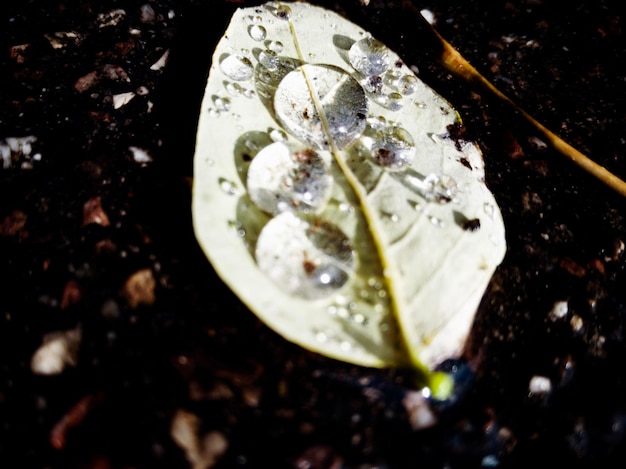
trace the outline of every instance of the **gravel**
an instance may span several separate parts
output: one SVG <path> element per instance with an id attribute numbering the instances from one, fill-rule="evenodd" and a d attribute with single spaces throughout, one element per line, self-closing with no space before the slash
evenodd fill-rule
<path id="1" fill-rule="evenodd" d="M 406 374 L 396 370 L 371 370 L 336 362 L 291 345 L 260 323 L 219 280 L 194 240 L 190 211 L 190 183 L 197 117 L 212 52 L 235 7 L 249 2 L 197 0 L 9 2 L 0 11 L 0 308 L 0 455 L 3 467 L 64 468 L 368 468 L 565 467 L 619 467 L 626 454 L 626 381 L 624 327 L 626 323 L 625 200 L 553 151 L 519 117 L 484 93 L 448 75 L 415 38 L 415 23 L 393 2 L 319 2 L 369 29 L 420 71 L 420 77 L 453 103 L 465 121 L 464 136 L 478 141 L 484 153 L 488 183 L 500 205 L 507 229 L 508 253 L 484 296 L 467 349 L 475 372 L 455 362 L 460 389 L 452 401 L 433 405 L 439 424 L 426 430 L 413 430 L 415 393 Z M 577 0 L 558 6 L 546 0 L 475 1 L 443 0 L 420 3 L 435 19 L 437 29 L 481 72 L 544 124 L 621 177 L 626 177 L 626 140 L 623 18 L 617 0 Z"/>

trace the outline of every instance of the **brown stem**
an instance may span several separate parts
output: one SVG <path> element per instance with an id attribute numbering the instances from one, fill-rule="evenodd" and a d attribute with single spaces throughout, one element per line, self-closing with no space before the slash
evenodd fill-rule
<path id="1" fill-rule="evenodd" d="M 423 26 L 426 31 L 432 45 L 433 41 L 437 46 L 439 62 L 451 73 L 455 76 L 474 86 L 478 86 L 487 91 L 500 101 L 505 103 L 526 120 L 553 148 L 576 164 L 584 170 L 621 195 L 626 197 L 626 182 L 595 162 L 566 142 L 539 122 L 496 87 L 479 72 L 448 42 L 426 21 L 411 0 L 405 0 L 403 4 L 405 10 L 409 10 Z"/>

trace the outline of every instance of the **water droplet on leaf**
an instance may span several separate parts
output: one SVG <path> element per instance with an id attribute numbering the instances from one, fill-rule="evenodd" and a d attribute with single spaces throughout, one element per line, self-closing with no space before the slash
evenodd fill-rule
<path id="1" fill-rule="evenodd" d="M 231 103 L 230 99 L 221 97 L 217 97 L 214 99 L 214 103 L 217 109 L 220 111 L 226 112 L 230 110 L 231 104 Z"/>
<path id="2" fill-rule="evenodd" d="M 430 201 L 435 201 L 439 203 L 448 203 L 454 199 L 458 192 L 458 187 L 456 181 L 450 176 L 445 174 L 441 175 L 432 173 L 428 175 L 424 180 L 425 191 L 424 194 L 425 198 Z"/>
<path id="3" fill-rule="evenodd" d="M 259 24 L 253 24 L 248 28 L 248 32 L 251 38 L 254 40 L 259 42 L 265 40 L 266 36 L 267 36 L 267 32 L 265 28 Z"/>
<path id="4" fill-rule="evenodd" d="M 380 290 L 383 286 L 383 280 L 380 278 L 374 277 L 370 277 L 367 282 L 369 286 L 375 288 L 373 289 Z"/>
<path id="5" fill-rule="evenodd" d="M 309 299 L 323 298 L 335 292 L 343 286 L 354 273 L 354 256 L 351 244 L 345 234 L 336 226 L 317 217 L 298 216 L 290 212 L 284 212 L 270 220 L 261 231 L 257 243 L 255 255 L 260 269 L 264 272 L 279 286 L 294 295 Z"/>
<path id="6" fill-rule="evenodd" d="M 378 133 L 372 144 L 371 151 L 371 155 L 374 161 L 379 165 L 391 171 L 396 171 L 401 170 L 411 165 L 416 151 L 411 135 L 405 129 L 395 126 L 391 126 Z"/>
<path id="7" fill-rule="evenodd" d="M 384 116 L 372 116 L 367 119 L 367 124 L 374 129 L 379 130 L 383 130 L 387 125 L 387 121 Z"/>
<path id="8" fill-rule="evenodd" d="M 284 46 L 282 42 L 278 41 L 268 41 L 266 44 L 267 49 L 274 52 L 278 54 L 282 53 Z"/>
<path id="9" fill-rule="evenodd" d="M 364 315 L 359 313 L 358 313 L 354 315 L 353 314 L 352 318 L 354 322 L 365 325 L 367 322 L 367 321 Z"/>
<path id="10" fill-rule="evenodd" d="M 264 67 L 258 67 L 257 76 L 259 81 L 264 84 L 267 85 L 271 85 L 273 80 L 273 76 L 267 68 L 263 66 Z"/>
<path id="11" fill-rule="evenodd" d="M 281 4 L 278 2 L 269 2 L 263 6 L 267 9 L 278 18 L 285 20 L 288 20 L 291 14 L 291 9 L 289 6 Z"/>
<path id="12" fill-rule="evenodd" d="M 328 340 L 328 336 L 323 332 L 318 332 L 315 334 L 315 338 L 318 342 L 323 343 L 327 341 Z"/>
<path id="13" fill-rule="evenodd" d="M 430 215 L 428 217 L 429 220 L 433 225 L 438 227 L 441 228 L 445 226 L 444 222 L 440 218 Z"/>
<path id="14" fill-rule="evenodd" d="M 223 192 L 229 195 L 238 195 L 239 191 L 236 185 L 232 182 L 224 178 L 219 178 L 218 181 L 219 185 Z"/>
<path id="15" fill-rule="evenodd" d="M 253 77 L 254 71 L 253 66 L 250 60 L 244 56 L 236 54 L 225 54 L 220 61 L 220 69 L 224 74 L 233 80 L 238 81 L 245 81 Z"/>
<path id="16" fill-rule="evenodd" d="M 362 84 L 364 89 L 368 92 L 374 94 L 378 94 L 382 93 L 383 85 L 383 81 L 381 77 L 377 75 L 372 75 L 374 76 L 369 76 L 362 80 Z"/>
<path id="17" fill-rule="evenodd" d="M 393 70 L 389 70 L 385 73 L 384 78 L 384 83 L 391 87 L 396 88 L 400 78 L 402 76 L 399 71 Z"/>
<path id="18" fill-rule="evenodd" d="M 331 66 L 307 64 L 287 74 L 277 87 L 274 102 L 274 106 L 277 117 L 285 129 L 297 138 L 321 149 L 327 149 L 330 145 L 324 127 L 313 100 L 307 82 L 307 77 L 314 84 L 317 97 L 327 120 L 331 138 L 338 149 L 343 149 L 360 136 L 366 126 L 368 105 L 364 90 L 356 80 L 339 68 Z"/>
<path id="19" fill-rule="evenodd" d="M 416 91 L 418 83 L 418 79 L 412 75 L 404 75 L 398 80 L 397 87 L 401 94 L 406 95 L 411 95 Z"/>
<path id="20" fill-rule="evenodd" d="M 265 50 L 260 52 L 259 57 L 259 62 L 270 71 L 273 71 L 277 69 L 279 64 L 278 59 L 276 52 L 269 50 Z"/>
<path id="21" fill-rule="evenodd" d="M 496 212 L 495 206 L 489 202 L 485 202 L 483 206 L 484 213 L 490 218 L 493 219 Z"/>
<path id="22" fill-rule="evenodd" d="M 237 96 L 241 95 L 243 90 L 241 86 L 237 83 L 229 82 L 227 82 L 225 86 L 227 92 L 232 96 Z"/>
<path id="23" fill-rule="evenodd" d="M 308 211 L 315 211 L 325 206 L 330 197 L 333 181 L 325 161 L 312 149 L 301 151 L 292 152 L 286 144 L 281 142 L 276 142 L 262 149 L 252 161 L 248 169 L 247 184 L 250 197 L 255 204 L 263 211 L 274 214 L 287 210 Z"/>
<path id="24" fill-rule="evenodd" d="M 396 92 L 392 92 L 387 95 L 384 100 L 384 104 L 389 110 L 396 111 L 402 108 L 402 98 L 403 98 L 401 94 Z"/>
<path id="25" fill-rule="evenodd" d="M 288 137 L 286 133 L 280 129 L 270 129 L 269 134 L 270 138 L 275 142 L 279 142 L 286 141 Z"/>
<path id="26" fill-rule="evenodd" d="M 347 341 L 343 341 L 342 343 L 341 341 L 340 347 L 344 352 L 348 352 L 348 351 L 352 350 L 352 345 L 351 343 Z"/>
<path id="27" fill-rule="evenodd" d="M 367 37 L 356 42 L 351 47 L 349 53 L 349 60 L 352 66 L 360 73 L 366 76 L 381 75 L 388 69 L 388 60 L 389 50 L 383 43 L 371 37 Z"/>

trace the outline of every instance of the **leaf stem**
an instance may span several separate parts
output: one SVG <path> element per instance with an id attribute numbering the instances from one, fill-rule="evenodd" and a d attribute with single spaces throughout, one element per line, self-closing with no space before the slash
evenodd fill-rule
<path id="1" fill-rule="evenodd" d="M 409 10 L 418 20 L 423 25 L 429 36 L 430 44 L 436 46 L 439 51 L 438 60 L 446 69 L 455 76 L 474 86 L 478 85 L 489 92 L 497 99 L 506 104 L 529 123 L 553 148 L 584 170 L 621 195 L 626 197 L 626 182 L 603 167 L 566 142 L 535 119 L 489 81 L 478 71 L 447 41 L 441 36 L 431 24 L 426 21 L 411 0 L 405 0 L 403 4 L 404 8 Z"/>
<path id="2" fill-rule="evenodd" d="M 309 76 L 305 68 L 301 68 L 310 94 L 325 133 L 328 139 L 330 150 L 336 163 L 358 200 L 380 259 L 382 271 L 394 316 L 401 339 L 401 347 L 405 354 L 406 364 L 414 374 L 417 385 L 430 387 L 433 395 L 441 395 L 445 396 L 449 395 L 450 384 L 447 379 L 440 374 L 431 372 L 425 364 L 419 359 L 418 348 L 406 340 L 409 336 L 404 329 L 405 325 L 401 318 L 401 297 L 399 290 L 401 275 L 385 254 L 386 240 L 381 236 L 384 231 L 379 218 L 370 210 L 366 191 L 342 157 L 332 135 L 327 117 L 324 112 L 312 79 Z M 298 57 L 302 63 L 306 63 L 293 22 L 289 20 L 290 29 Z"/>

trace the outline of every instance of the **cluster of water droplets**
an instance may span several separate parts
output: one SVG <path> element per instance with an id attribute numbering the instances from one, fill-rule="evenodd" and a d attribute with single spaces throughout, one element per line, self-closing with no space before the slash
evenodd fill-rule
<path id="1" fill-rule="evenodd" d="M 330 172 L 330 155 L 326 152 L 319 152 L 312 148 L 296 149 L 302 145 L 290 143 L 282 130 L 270 129 L 270 135 L 274 142 L 259 151 L 250 164 L 247 174 L 247 185 L 249 198 L 259 209 L 273 216 L 262 229 L 255 248 L 255 257 L 260 269 L 289 293 L 308 299 L 316 299 L 328 296 L 344 286 L 354 273 L 354 250 L 348 238 L 339 227 L 322 219 L 317 213 L 324 209 L 329 200 L 334 182 Z"/>
<path id="2" fill-rule="evenodd" d="M 414 94 L 420 84 L 415 74 L 405 72 L 402 62 L 395 58 L 384 44 L 368 35 L 352 43 L 348 52 L 348 61 L 361 78 L 360 83 L 370 99 L 392 111 L 400 110 L 404 105 L 406 97 Z M 387 171 L 404 173 L 411 168 L 416 155 L 416 147 L 410 132 L 397 123 L 389 121 L 382 116 L 368 116 L 367 125 L 361 137 L 361 142 L 368 151 L 371 162 Z M 455 199 L 458 193 L 458 188 L 453 178 L 444 174 L 431 174 L 421 178 L 409 172 L 403 178 L 416 179 L 412 188 L 429 202 L 447 203 Z"/>
<path id="3" fill-rule="evenodd" d="M 416 91 L 419 81 L 413 74 L 403 72 L 402 62 L 398 60 L 393 63 L 390 51 L 383 43 L 370 36 L 366 36 L 352 44 L 348 52 L 348 60 L 360 77 L 360 82 L 364 89 L 370 94 L 370 98 L 379 104 L 393 111 L 397 111 L 402 108 L 405 96 L 412 95 Z"/>
<path id="4" fill-rule="evenodd" d="M 232 101 L 241 97 L 260 99 L 282 128 L 267 130 L 268 143 L 257 151 L 249 164 L 245 181 L 250 200 L 257 208 L 271 217 L 256 238 L 255 255 L 259 267 L 275 282 L 294 295 L 311 299 L 326 297 L 338 291 L 355 275 L 354 250 L 348 238 L 339 227 L 322 219 L 319 215 L 329 202 L 334 182 L 330 171 L 331 151 L 347 149 L 357 142 L 367 152 L 367 161 L 382 171 L 403 174 L 410 169 L 416 155 L 416 147 L 411 133 L 400 125 L 381 116 L 370 116 L 370 101 L 374 102 L 392 111 L 400 110 L 420 84 L 417 78 L 378 40 L 367 35 L 350 44 L 346 59 L 354 70 L 350 72 L 332 65 L 303 63 L 298 59 L 283 55 L 285 45 L 271 37 L 271 24 L 289 19 L 292 12 L 288 6 L 275 2 L 263 6 L 268 13 L 248 16 L 246 31 L 257 47 L 224 53 L 219 59 L 219 67 L 225 77 L 223 94 L 213 96 L 212 116 L 231 112 Z M 427 202 L 448 203 L 457 195 L 456 183 L 449 176 L 433 174 L 424 178 L 404 177 Z M 220 186 L 226 194 L 239 195 L 233 183 L 221 179 Z M 356 324 L 367 324 L 365 316 L 349 313 L 347 319 Z M 340 317 L 345 307 L 335 310 Z M 299 143 L 291 142 L 287 134 L 295 138 Z M 246 231 L 237 225 L 237 233 Z M 386 294 L 383 287 L 376 292 Z"/>
<path id="5" fill-rule="evenodd" d="M 257 63 L 267 71 L 276 71 L 280 68 L 279 56 L 282 52 L 284 47 L 280 41 L 267 39 L 269 33 L 263 23 L 263 18 L 259 15 L 248 16 L 248 23 L 247 32 L 251 39 L 261 46 L 253 51 L 246 49 L 223 54 L 219 59 L 219 68 L 232 82 L 225 82 L 227 92 L 232 96 L 242 95 L 252 99 L 255 95 L 254 89 L 245 87 L 242 83 L 251 81 L 259 72 L 253 61 L 256 55 Z M 288 17 L 288 7 L 267 5 L 267 8 L 274 8 L 273 12 L 278 17 Z M 224 110 L 216 106 L 217 114 Z"/>
<path id="6" fill-rule="evenodd" d="M 385 342 L 392 343 L 397 335 L 397 328 L 393 319 L 389 314 L 391 306 L 384 279 L 380 276 L 358 277 L 353 283 L 351 291 L 345 291 L 334 295 L 332 301 L 326 308 L 326 313 L 333 321 L 342 323 L 342 330 L 350 335 L 355 334 L 356 338 L 362 335 L 374 337 L 382 335 Z M 346 339 L 345 335 L 332 330 L 316 329 L 313 333 L 314 339 L 321 344 L 333 344 L 338 347 L 344 352 L 352 352 L 361 345 L 350 339 Z M 395 353 L 402 354 L 398 348 Z"/>
<path id="7" fill-rule="evenodd" d="M 354 273 L 354 251 L 347 236 L 335 225 L 324 220 L 318 214 L 328 203 L 334 182 L 330 172 L 330 155 L 327 151 L 328 139 L 303 75 L 306 71 L 317 80 L 319 86 L 328 90 L 339 80 L 346 78 L 345 85 L 337 90 L 338 99 L 359 92 L 361 105 L 356 112 L 353 98 L 346 102 L 330 102 L 329 109 L 324 108 L 338 132 L 331 137 L 340 145 L 348 144 L 361 133 L 365 125 L 367 102 L 360 85 L 343 71 L 301 64 L 297 59 L 283 56 L 284 45 L 271 37 L 269 24 L 288 19 L 291 13 L 288 6 L 273 2 L 263 6 L 272 16 L 251 15 L 247 19 L 247 34 L 259 47 L 235 51 L 221 55 L 218 66 L 228 80 L 224 82 L 225 96 L 213 96 L 213 108 L 216 115 L 230 111 L 232 98 L 257 96 L 275 116 L 282 128 L 267 129 L 267 137 L 255 139 L 266 143 L 250 152 L 251 161 L 246 169 L 245 181 L 250 201 L 261 211 L 272 217 L 260 230 L 254 249 L 257 264 L 271 279 L 291 294 L 308 299 L 326 297 L 341 288 Z M 238 195 L 236 185 L 220 179 L 220 188 L 229 195 Z M 359 112 L 357 129 L 352 129 L 352 117 Z M 232 228 L 245 235 L 245 230 L 236 222 Z M 341 104 L 345 105 L 340 113 L 334 112 L 332 107 Z M 300 142 L 291 142 L 285 130 Z"/>
<path id="8" fill-rule="evenodd" d="M 403 174 L 402 179 L 411 181 L 413 190 L 429 202 L 446 203 L 456 199 L 458 188 L 453 178 L 447 175 L 435 174 L 420 177 L 410 170 L 416 155 L 415 143 L 410 132 L 397 123 L 389 121 L 381 116 L 369 116 L 361 140 L 369 154 L 371 162 L 387 171 Z M 414 94 L 420 84 L 415 74 L 405 72 L 402 62 L 394 59 L 387 47 L 381 42 L 367 35 L 352 44 L 348 52 L 348 60 L 357 73 L 361 76 L 360 83 L 373 101 L 392 111 L 400 110 L 404 105 L 406 97 Z M 418 108 L 423 108 L 420 103 L 416 103 Z"/>

